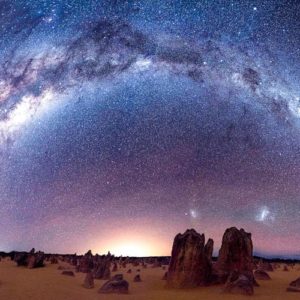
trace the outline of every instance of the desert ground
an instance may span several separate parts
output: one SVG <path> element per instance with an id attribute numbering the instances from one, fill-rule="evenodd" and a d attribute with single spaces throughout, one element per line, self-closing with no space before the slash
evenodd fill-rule
<path id="1" fill-rule="evenodd" d="M 65 276 L 61 274 L 62 271 L 57 269 L 59 265 L 63 266 L 71 270 L 75 268 L 64 262 L 59 262 L 59 264 L 49 264 L 48 262 L 44 268 L 29 269 L 24 267 L 17 267 L 16 263 L 7 259 L 3 259 L 0 263 L 0 299 L 7 300 L 40 300 L 44 299 L 51 300 L 82 300 L 107 299 L 150 300 L 179 300 L 183 299 L 196 300 L 203 299 L 207 300 L 214 299 L 218 300 L 241 299 L 246 299 L 250 296 L 223 294 L 221 286 L 201 287 L 188 290 L 165 289 L 165 281 L 161 279 L 166 271 L 161 268 L 153 268 L 150 266 L 146 269 L 140 268 L 140 273 L 142 282 L 137 283 L 132 281 L 137 272 L 138 267 L 128 265 L 126 269 L 120 269 L 115 273 L 123 273 L 124 277 L 129 283 L 129 294 L 125 295 L 115 294 L 98 294 L 98 290 L 106 280 L 95 280 L 95 287 L 92 289 L 86 289 L 82 286 L 85 276 L 83 273 L 75 273 L 75 277 Z M 269 273 L 272 279 L 269 281 L 259 281 L 260 287 L 255 288 L 255 293 L 252 299 L 262 300 L 266 299 L 279 300 L 299 299 L 299 293 L 294 293 L 286 292 L 286 289 L 290 282 L 294 280 L 300 276 L 300 263 L 287 272 L 283 270 L 283 264 L 279 269 Z M 133 270 L 131 274 L 126 273 L 129 268 Z"/>

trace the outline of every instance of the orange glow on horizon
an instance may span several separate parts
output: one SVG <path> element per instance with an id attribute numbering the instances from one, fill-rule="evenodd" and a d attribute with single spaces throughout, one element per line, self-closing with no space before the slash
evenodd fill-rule
<path id="1" fill-rule="evenodd" d="M 112 255 L 118 256 L 124 256 L 122 257 L 131 256 L 139 257 L 154 256 L 166 256 L 170 255 L 171 249 L 171 245 L 169 245 L 163 241 L 157 238 L 147 236 L 147 234 L 128 233 L 124 234 L 120 234 L 112 235 L 104 239 L 100 242 L 92 246 L 93 252 L 102 254 L 106 254 L 109 250 Z M 105 241 L 105 243 L 102 242 Z"/>

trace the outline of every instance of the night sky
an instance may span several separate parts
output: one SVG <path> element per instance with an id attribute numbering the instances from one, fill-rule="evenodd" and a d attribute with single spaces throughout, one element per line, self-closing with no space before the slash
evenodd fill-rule
<path id="1" fill-rule="evenodd" d="M 93 252 L 129 255 L 170 255 L 174 235 L 192 227 L 215 240 L 215 254 L 219 247 L 224 230 L 231 226 L 243 227 L 252 234 L 255 252 L 259 254 L 290 257 L 300 254 L 300 4 L 297 0 L 244 1 L 240 0 L 146 0 L 142 1 L 44 0 L 0 0 L 0 249 L 5 251 L 39 249 L 49 252 L 85 253 L 90 248 Z"/>

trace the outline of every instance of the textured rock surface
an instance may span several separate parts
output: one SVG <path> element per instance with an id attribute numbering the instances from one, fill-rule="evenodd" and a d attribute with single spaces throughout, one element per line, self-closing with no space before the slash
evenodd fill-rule
<path id="1" fill-rule="evenodd" d="M 254 295 L 253 282 L 245 275 L 233 272 L 228 278 L 228 279 L 225 285 L 224 292 L 227 293 L 236 294 L 249 295 Z"/>
<path id="2" fill-rule="evenodd" d="M 122 280 L 110 280 L 105 283 L 99 290 L 98 293 L 111 294 L 109 293 L 127 294 L 129 290 L 129 284 L 126 280 L 120 279 Z"/>
<path id="3" fill-rule="evenodd" d="M 87 273 L 85 278 L 84 281 L 83 286 L 88 289 L 94 288 L 94 280 L 93 276 L 91 272 Z"/>
<path id="4" fill-rule="evenodd" d="M 172 250 L 172 254 L 168 272 L 167 283 L 167 287 L 184 288 L 189 288 L 208 284 L 211 273 L 211 257 L 208 256 L 211 252 L 212 244 L 211 240 L 206 248 L 205 245 L 205 235 L 197 233 L 194 229 L 190 229 L 183 234 L 179 234 L 175 237 Z"/>
<path id="5" fill-rule="evenodd" d="M 271 278 L 268 273 L 263 270 L 256 270 L 254 273 L 254 278 L 258 280 L 270 280 Z"/>
<path id="6" fill-rule="evenodd" d="M 93 262 L 93 256 L 91 250 L 90 250 L 80 259 L 79 264 L 79 272 L 87 273 L 91 271 L 93 268 L 94 267 Z"/>
<path id="7" fill-rule="evenodd" d="M 97 279 L 102 279 L 106 280 L 110 279 L 111 274 L 110 272 L 110 268 L 111 262 L 109 257 L 106 257 L 101 260 L 95 265 L 94 278 Z"/>
<path id="8" fill-rule="evenodd" d="M 298 278 L 294 281 L 292 281 L 287 289 L 288 292 L 300 292 L 300 277 Z"/>
<path id="9" fill-rule="evenodd" d="M 220 281 L 225 283 L 229 276 L 234 270 L 241 274 L 245 274 L 249 275 L 252 274 L 254 265 L 253 262 L 253 246 L 251 236 L 251 234 L 246 232 L 242 229 L 238 230 L 236 227 L 231 227 L 226 230 L 223 236 L 221 248 L 219 254 L 217 265 L 216 265 Z"/>

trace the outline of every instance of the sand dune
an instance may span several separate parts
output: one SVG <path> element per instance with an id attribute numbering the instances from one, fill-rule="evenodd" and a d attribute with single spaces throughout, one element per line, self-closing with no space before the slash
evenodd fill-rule
<path id="1" fill-rule="evenodd" d="M 83 288 L 82 284 L 84 280 L 85 274 L 81 273 L 75 273 L 75 277 L 70 277 L 61 275 L 61 271 L 57 269 L 58 265 L 47 264 L 45 268 L 29 269 L 21 267 L 17 267 L 15 263 L 7 259 L 0 262 L 0 300 L 40 300 L 44 299 L 51 300 L 87 300 L 102 299 L 155 300 L 182 300 L 187 299 L 191 300 L 208 299 L 224 300 L 249 298 L 246 296 L 221 294 L 221 286 L 203 287 L 190 290 L 170 290 L 165 288 L 165 281 L 161 280 L 165 271 L 160 268 L 153 268 L 141 269 L 141 277 L 143 281 L 139 283 L 132 282 L 138 268 L 129 264 L 126 269 L 121 269 L 116 273 L 123 273 L 125 278 L 130 284 L 129 288 L 130 292 L 128 295 L 105 295 L 96 293 L 105 280 L 95 280 L 95 288 L 90 290 Z M 259 281 L 260 287 L 255 289 L 255 295 L 251 298 L 262 300 L 266 299 L 279 300 L 299 299 L 299 294 L 286 292 L 286 289 L 290 282 L 300 276 L 299 266 L 296 266 L 287 273 L 281 269 L 271 273 L 272 281 Z M 68 264 L 61 262 L 59 264 L 72 269 Z M 125 273 L 130 267 L 134 271 L 130 274 Z"/>

